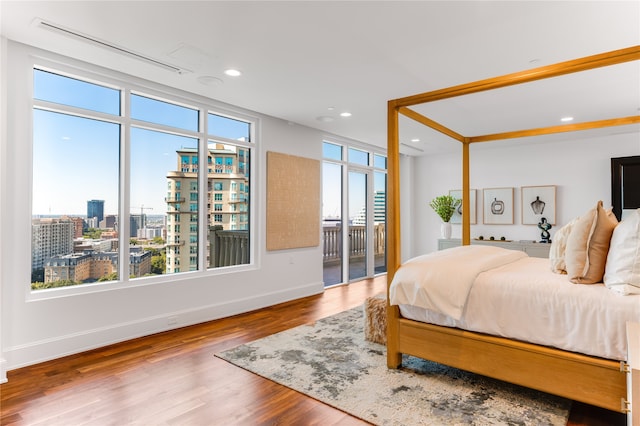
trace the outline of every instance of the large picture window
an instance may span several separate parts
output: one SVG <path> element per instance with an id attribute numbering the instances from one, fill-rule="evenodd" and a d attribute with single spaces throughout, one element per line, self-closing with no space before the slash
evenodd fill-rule
<path id="1" fill-rule="evenodd" d="M 183 273 L 205 272 L 212 269 L 250 263 L 249 238 L 250 216 L 245 213 L 240 221 L 231 212 L 249 212 L 249 161 L 252 148 L 252 122 L 215 111 L 200 100 L 190 103 L 187 96 L 175 100 L 169 95 L 150 94 L 126 81 L 98 83 L 94 75 L 84 78 L 82 72 L 73 75 L 35 66 L 33 74 L 33 158 L 31 291 L 96 283 L 134 282 L 156 276 Z M 199 157 L 207 156 L 208 169 L 199 170 Z M 235 182 L 241 182 L 241 190 L 237 191 Z"/>

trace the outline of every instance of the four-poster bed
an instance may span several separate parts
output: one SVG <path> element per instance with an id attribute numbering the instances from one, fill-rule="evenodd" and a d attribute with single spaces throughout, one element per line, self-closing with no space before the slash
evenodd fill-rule
<path id="1" fill-rule="evenodd" d="M 640 60 L 640 46 L 632 47 L 448 88 L 388 101 L 388 166 L 389 186 L 388 190 L 387 243 L 388 276 L 387 301 L 387 367 L 396 368 L 402 363 L 402 354 L 408 354 L 561 396 L 616 411 L 628 412 L 630 403 L 627 397 L 627 363 L 481 333 L 468 331 L 459 328 L 435 325 L 405 318 L 401 315 L 399 306 L 391 304 L 388 289 L 401 265 L 400 246 L 399 123 L 399 113 L 460 142 L 462 147 L 462 245 L 470 245 L 469 165 L 470 161 L 469 146 L 474 143 L 583 130 L 640 123 L 640 115 L 470 137 L 466 137 L 440 124 L 409 108 L 421 104 L 608 66 Z"/>

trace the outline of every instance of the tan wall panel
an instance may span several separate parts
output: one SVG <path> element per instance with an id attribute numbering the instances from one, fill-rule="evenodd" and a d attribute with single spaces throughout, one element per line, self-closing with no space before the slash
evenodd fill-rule
<path id="1" fill-rule="evenodd" d="M 320 162 L 316 160 L 273 152 L 267 152 L 267 250 L 277 250 L 318 246 L 320 238 Z"/>

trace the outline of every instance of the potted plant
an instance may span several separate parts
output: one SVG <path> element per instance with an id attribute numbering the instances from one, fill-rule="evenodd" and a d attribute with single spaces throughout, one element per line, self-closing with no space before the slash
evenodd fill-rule
<path id="1" fill-rule="evenodd" d="M 441 238 L 447 239 L 451 237 L 451 226 L 450 221 L 456 209 L 462 201 L 450 195 L 442 195 L 434 198 L 429 204 L 432 209 L 439 215 L 442 220 L 441 231 Z"/>

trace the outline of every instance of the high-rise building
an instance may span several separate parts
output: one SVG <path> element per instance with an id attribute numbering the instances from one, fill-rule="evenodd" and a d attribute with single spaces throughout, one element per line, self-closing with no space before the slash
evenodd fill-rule
<path id="1" fill-rule="evenodd" d="M 104 218 L 104 200 L 88 200 L 87 203 L 87 219 L 93 218 L 97 216 L 99 224 Z"/>
<path id="2" fill-rule="evenodd" d="M 382 224 L 386 223 L 386 191 L 376 191 L 374 195 L 374 224 Z M 352 221 L 352 225 L 359 226 L 364 226 L 366 223 L 366 207 L 363 207 L 353 219 Z"/>
<path id="3" fill-rule="evenodd" d="M 69 219 L 32 219 L 32 270 L 43 268 L 46 259 L 54 256 L 70 254 L 74 252 L 74 244 L 75 222 Z"/>
<path id="4" fill-rule="evenodd" d="M 376 191 L 374 195 L 374 224 L 382 224 L 386 223 L 386 191 Z"/>
<path id="5" fill-rule="evenodd" d="M 167 178 L 168 183 L 167 210 L 166 273 L 184 272 L 198 269 L 198 169 L 199 163 L 197 149 L 182 149 L 177 152 L 177 170 L 168 173 Z M 207 226 L 219 225 L 225 230 L 248 230 L 248 207 L 249 187 L 248 150 L 236 147 L 227 147 L 219 144 L 209 150 L 207 161 L 208 172 L 207 201 Z M 209 241 L 207 241 L 205 253 L 209 253 Z M 209 265 L 209 258 L 205 264 Z"/>

